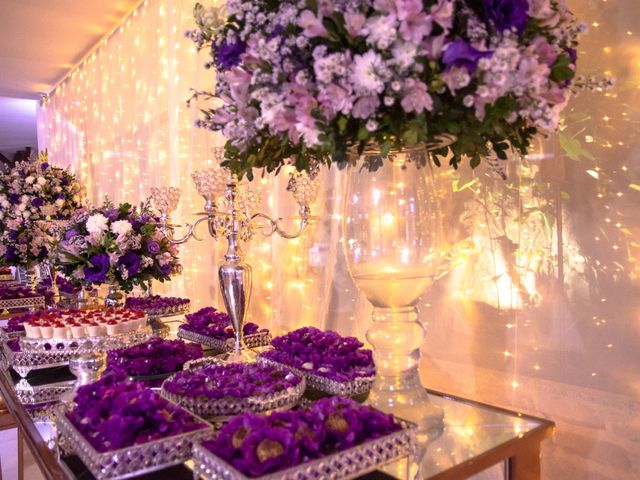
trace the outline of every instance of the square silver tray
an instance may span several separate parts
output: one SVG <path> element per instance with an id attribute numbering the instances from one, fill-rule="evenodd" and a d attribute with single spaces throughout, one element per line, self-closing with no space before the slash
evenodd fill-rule
<path id="1" fill-rule="evenodd" d="M 158 318 L 162 318 L 183 315 L 190 312 L 191 307 L 191 303 L 187 303 L 180 306 L 162 309 L 149 309 L 143 310 L 149 317 Z"/>
<path id="2" fill-rule="evenodd" d="M 173 376 L 163 382 L 160 393 L 164 397 L 198 416 L 214 422 L 220 422 L 238 414 L 249 411 L 256 413 L 264 413 L 275 410 L 284 410 L 292 408 L 296 405 L 304 393 L 306 386 L 305 379 L 301 376 L 301 382 L 282 391 L 263 396 L 255 396 L 243 398 L 234 398 L 230 397 L 218 399 L 210 399 L 202 397 L 188 397 L 174 394 L 167 391 L 164 387 L 164 383 L 172 380 Z"/>
<path id="3" fill-rule="evenodd" d="M 132 346 L 149 340 L 151 333 L 147 327 L 136 331 L 111 336 L 87 337 L 76 339 L 44 339 L 21 337 L 19 339 L 21 351 L 17 352 L 12 351 L 5 342 L 1 345 L 7 368 L 11 367 L 24 379 L 31 370 L 43 369 L 67 365 L 70 359 L 82 354 Z M 48 344 L 50 348 L 46 349 Z"/>
<path id="4" fill-rule="evenodd" d="M 202 335 L 183 328 L 178 328 L 177 336 L 182 339 L 191 341 L 205 345 L 210 347 L 214 350 L 221 353 L 229 352 L 233 351 L 235 339 L 233 338 L 222 340 L 208 336 Z M 254 348 L 271 345 L 270 344 L 272 338 L 270 332 L 266 331 L 261 331 L 251 335 L 244 335 L 244 344 L 249 348 Z"/>
<path id="5" fill-rule="evenodd" d="M 25 405 L 34 405 L 54 402 L 58 402 L 62 394 L 73 389 L 75 382 L 72 380 L 36 386 L 32 386 L 27 380 L 21 378 L 15 385 L 15 390 L 16 396 L 21 403 Z"/>
<path id="6" fill-rule="evenodd" d="M 282 471 L 264 475 L 259 477 L 248 477 L 198 443 L 194 445 L 193 457 L 194 461 L 194 477 L 207 479 L 226 480 L 301 480 L 352 479 L 373 471 L 386 464 L 400 460 L 413 452 L 415 438 L 415 424 L 397 419 L 402 424 L 403 429 L 336 453 L 297 465 Z"/>
<path id="7" fill-rule="evenodd" d="M 67 452 L 74 452 L 98 480 L 109 479 L 124 479 L 159 470 L 175 465 L 183 463 L 191 458 L 194 442 L 208 439 L 213 436 L 213 430 L 207 422 L 192 414 L 194 418 L 207 426 L 202 429 L 156 440 L 146 443 L 106 452 L 98 452 L 75 427 L 67 417 L 66 413 L 70 407 L 66 405 L 60 405 L 55 409 L 56 423 L 63 448 Z"/>
<path id="8" fill-rule="evenodd" d="M 265 358 L 261 355 L 258 355 L 257 362 L 288 369 L 302 376 L 306 379 L 308 387 L 312 388 L 331 395 L 346 396 L 354 396 L 368 393 L 371 389 L 375 376 L 363 377 L 358 377 L 351 381 L 347 382 L 340 382 L 306 371 L 269 359 Z"/>
<path id="9" fill-rule="evenodd" d="M 0 311 L 5 310 L 11 310 L 23 308 L 32 309 L 41 308 L 45 307 L 45 296 L 34 296 L 32 297 L 28 297 L 9 299 L 0 299 Z"/>

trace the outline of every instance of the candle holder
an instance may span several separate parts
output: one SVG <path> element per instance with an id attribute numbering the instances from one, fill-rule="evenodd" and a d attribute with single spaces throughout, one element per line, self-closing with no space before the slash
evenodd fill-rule
<path id="1" fill-rule="evenodd" d="M 210 236 L 216 239 L 226 237 L 228 247 L 218 273 L 221 292 L 235 335 L 233 351 L 223 355 L 230 361 L 254 361 L 255 353 L 244 344 L 243 330 L 248 310 L 252 285 L 252 268 L 246 261 L 241 244 L 249 241 L 257 231 L 268 237 L 275 234 L 287 239 L 293 239 L 302 235 L 309 223 L 310 207 L 318 194 L 317 166 L 305 171 L 292 173 L 287 188 L 299 205 L 299 223 L 294 231 L 289 231 L 283 227 L 281 218 L 274 218 L 268 214 L 257 211 L 260 199 L 258 193 L 250 189 L 247 182 L 241 182 L 226 169 L 217 165 L 193 172 L 192 177 L 198 192 L 205 200 L 204 211 L 195 214 L 198 219 L 192 224 L 185 224 L 186 233 L 182 236 L 175 236 L 175 230 L 181 225 L 174 225 L 169 221 L 172 210 L 177 207 L 178 201 L 172 203 L 169 197 L 175 194 L 175 189 L 163 187 L 152 190 L 152 200 L 160 215 L 159 228 L 167 240 L 174 244 L 183 244 L 191 239 L 203 240 L 197 236 L 196 230 L 200 224 L 205 223 Z M 218 161 L 222 159 L 222 149 L 214 149 Z"/>

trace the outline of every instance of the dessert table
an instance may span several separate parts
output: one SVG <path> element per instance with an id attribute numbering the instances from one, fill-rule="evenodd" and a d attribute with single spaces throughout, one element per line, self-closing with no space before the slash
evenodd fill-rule
<path id="1" fill-rule="evenodd" d="M 504 478 L 515 480 L 531 480 L 540 478 L 540 443 L 553 434 L 554 424 L 550 421 L 430 390 L 433 402 L 445 409 L 445 426 L 442 434 L 429 445 L 420 462 L 412 464 L 412 474 L 418 474 L 421 479 L 443 480 L 467 478 L 495 465 L 504 470 Z M 6 370 L 0 369 L 0 390 L 8 408 L 45 479 L 86 479 L 93 478 L 76 456 L 58 458 L 53 423 L 45 416 L 33 418 L 15 394 L 15 387 L 20 377 Z M 180 480 L 194 478 L 189 463 L 135 478 Z M 74 378 L 65 367 L 45 372 L 41 372 L 28 379 L 31 383 L 40 385 L 50 382 L 64 382 Z M 365 477 L 371 479 L 396 478 L 390 474 L 375 472 Z"/>

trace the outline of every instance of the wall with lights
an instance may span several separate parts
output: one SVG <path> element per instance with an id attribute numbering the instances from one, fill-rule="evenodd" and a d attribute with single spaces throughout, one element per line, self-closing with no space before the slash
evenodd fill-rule
<path id="1" fill-rule="evenodd" d="M 640 469 L 640 302 L 640 217 L 637 210 L 640 193 L 639 127 L 640 123 L 640 31 L 636 31 L 640 5 L 636 0 L 571 0 L 575 12 L 592 26 L 580 52 L 582 73 L 611 74 L 617 78 L 617 88 L 608 94 L 584 92 L 571 103 L 561 132 L 541 143 L 530 158 L 510 161 L 507 183 L 485 170 L 450 173 L 443 180 L 450 199 L 447 248 L 448 271 L 422 299 L 418 307 L 428 330 L 422 373 L 426 386 L 550 418 L 559 424 L 555 438 L 544 445 L 543 477 L 549 479 L 631 479 Z M 192 128 L 198 105 L 186 106 L 190 88 L 210 87 L 215 74 L 200 67 L 205 61 L 182 34 L 191 24 L 192 0 L 147 0 L 78 68 L 41 104 L 38 121 L 40 148 L 49 148 L 53 162 L 73 168 L 84 182 L 94 203 L 107 194 L 113 199 L 137 202 L 145 198 L 154 185 L 178 185 L 184 193 L 174 220 L 182 224 L 203 206 L 190 179 L 190 172 L 212 161 L 211 148 L 224 142 L 217 135 Z M 255 269 L 251 319 L 278 332 L 309 323 L 364 337 L 372 309 L 348 278 L 341 248 L 342 171 L 324 172 L 323 190 L 314 210 L 316 217 L 306 236 L 294 241 L 256 237 L 249 248 L 249 261 Z M 196 306 L 221 305 L 214 276 L 224 244 L 209 239 L 183 246 L 184 275 L 158 289 L 192 298 Z M 284 189 L 286 175 L 254 181 L 262 197 L 263 209 L 287 218 L 295 215 L 296 207 Z M 475 442 L 472 418 L 463 442 Z"/>

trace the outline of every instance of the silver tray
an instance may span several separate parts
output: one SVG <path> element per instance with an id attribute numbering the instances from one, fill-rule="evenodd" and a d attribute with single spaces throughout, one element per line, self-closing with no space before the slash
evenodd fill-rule
<path id="1" fill-rule="evenodd" d="M 257 362 L 259 362 L 278 367 L 288 369 L 304 377 L 308 387 L 312 388 L 331 395 L 346 396 L 354 396 L 368 393 L 371 389 L 375 376 L 363 377 L 358 377 L 351 381 L 347 382 L 340 382 L 297 368 L 266 358 L 258 354 Z"/>
<path id="2" fill-rule="evenodd" d="M 231 338 L 224 340 L 217 339 L 212 337 L 199 334 L 183 328 L 178 328 L 177 336 L 182 339 L 191 341 L 208 346 L 221 353 L 234 351 L 235 338 Z M 261 331 L 251 335 L 247 335 L 243 336 L 245 345 L 249 348 L 254 348 L 271 345 L 270 344 L 272 338 L 270 332 L 266 331 Z"/>
<path id="3" fill-rule="evenodd" d="M 31 370 L 43 369 L 67 365 L 70 359 L 82 354 L 132 346 L 147 341 L 151 336 L 148 327 L 134 332 L 110 336 L 92 337 L 85 337 L 78 339 L 41 339 L 21 337 L 20 342 L 21 351 L 17 352 L 12 351 L 6 343 L 1 344 L 6 367 L 12 367 L 22 378 L 26 377 Z M 48 344 L 51 348 L 47 349 Z"/>
<path id="4" fill-rule="evenodd" d="M 165 390 L 164 383 L 172 380 L 174 374 L 163 382 L 160 393 L 164 397 L 200 417 L 216 422 L 224 421 L 230 417 L 249 411 L 256 413 L 264 413 L 275 410 L 286 410 L 294 407 L 305 392 L 305 379 L 301 376 L 301 382 L 282 391 L 263 396 L 255 396 L 243 398 L 236 398 L 230 397 L 218 399 L 210 399 L 202 397 L 188 397 L 174 394 Z"/>
<path id="5" fill-rule="evenodd" d="M 412 453 L 415 439 L 415 424 L 397 419 L 402 424 L 403 429 L 385 436 L 374 439 L 348 449 L 277 472 L 257 477 L 248 477 L 198 443 L 194 445 L 193 455 L 194 463 L 194 477 L 207 479 L 230 480 L 301 480 L 352 479 L 373 471 L 386 464 L 400 460 Z"/>
<path id="6" fill-rule="evenodd" d="M 197 420 L 205 424 L 206 428 L 156 440 L 144 444 L 134 445 L 113 451 L 101 452 L 96 451 L 65 415 L 69 406 L 61 405 L 55 408 L 58 432 L 65 451 L 75 453 L 98 480 L 107 479 L 124 479 L 159 470 L 175 465 L 183 463 L 192 457 L 192 449 L 194 442 L 204 440 L 213 436 L 213 429 L 202 419 L 192 415 Z"/>
<path id="7" fill-rule="evenodd" d="M 75 381 L 71 380 L 32 387 L 26 379 L 22 379 L 16 383 L 15 388 L 16 396 L 21 403 L 27 405 L 34 405 L 54 402 L 58 402 L 62 394 L 73 389 Z"/>
<path id="8" fill-rule="evenodd" d="M 45 308 L 45 296 L 34 296 L 32 297 L 28 297 L 9 299 L 0 299 L 0 310 L 10 310 L 22 308 Z"/>
<path id="9" fill-rule="evenodd" d="M 0 327 L 0 342 L 5 343 L 10 340 L 24 335 L 25 333 L 24 329 L 22 330 L 10 332 L 5 329 L 5 327 Z"/>
<path id="10" fill-rule="evenodd" d="M 0 282 L 9 282 L 14 281 L 14 276 L 11 274 L 0 274 Z"/>
<path id="11" fill-rule="evenodd" d="M 183 315 L 190 312 L 191 307 L 191 303 L 186 304 L 181 306 L 163 309 L 142 309 L 149 317 L 158 318 L 162 318 Z"/>

